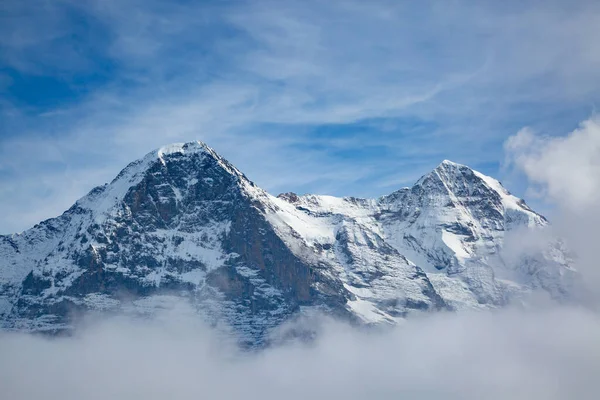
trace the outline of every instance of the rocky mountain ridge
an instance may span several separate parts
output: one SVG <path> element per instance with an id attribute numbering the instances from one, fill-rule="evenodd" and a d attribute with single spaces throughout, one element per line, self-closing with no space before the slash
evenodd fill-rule
<path id="1" fill-rule="evenodd" d="M 499 307 L 540 289 L 559 301 L 570 298 L 577 275 L 561 242 L 548 243 L 527 255 L 507 258 L 503 253 L 505 236 L 512 232 L 541 230 L 549 223 L 493 179 L 460 164 L 445 161 L 410 188 L 405 188 L 378 199 L 338 198 L 332 196 L 284 194 L 274 197 L 260 188 L 203 142 L 168 145 L 127 166 L 110 184 L 97 187 L 57 218 L 49 219 L 20 234 L 0 236 L 0 318 L 4 329 L 51 330 L 71 329 L 76 313 L 91 311 L 151 314 L 182 297 L 191 303 L 200 316 L 215 324 L 225 323 L 248 345 L 264 345 L 271 330 L 294 316 L 315 311 L 324 312 L 359 323 L 395 323 L 412 312 Z"/>

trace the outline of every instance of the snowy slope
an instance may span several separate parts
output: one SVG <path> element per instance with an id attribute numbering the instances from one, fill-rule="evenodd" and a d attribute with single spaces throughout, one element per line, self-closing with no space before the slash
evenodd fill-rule
<path id="1" fill-rule="evenodd" d="M 425 273 L 435 290 L 450 307 L 456 309 L 500 306 L 527 295 L 534 289 L 546 289 L 554 298 L 563 300 L 569 296 L 576 277 L 565 249 L 560 242 L 547 243 L 545 247 L 519 258 L 508 257 L 503 253 L 505 235 L 515 232 L 542 230 L 549 223 L 527 206 L 524 201 L 512 195 L 497 181 L 465 166 L 445 160 L 432 172 L 424 176 L 411 188 L 405 188 L 379 199 L 335 198 L 330 196 L 298 196 L 291 193 L 279 195 L 306 213 L 325 219 L 336 214 L 346 227 L 351 222 L 381 239 L 385 246 L 391 247 L 407 261 L 420 267 Z M 376 257 L 370 256 L 363 265 L 375 265 L 379 263 Z M 330 231 L 336 232 L 340 225 L 331 224 Z M 395 260 L 394 265 L 402 264 Z"/>
<path id="2" fill-rule="evenodd" d="M 111 183 L 94 189 L 58 218 L 45 221 L 20 235 L 0 236 L 0 318 L 7 329 L 66 329 L 73 325 L 73 316 L 88 310 L 149 314 L 178 298 L 189 300 L 203 317 L 215 323 L 224 321 L 249 345 L 264 343 L 271 329 L 304 310 L 318 309 L 361 323 L 395 323 L 409 313 L 429 310 L 496 307 L 521 298 L 535 289 L 547 290 L 556 299 L 569 298 L 576 274 L 561 243 L 556 242 L 522 256 L 506 257 L 503 253 L 505 237 L 511 232 L 542 230 L 548 222 L 503 188 L 499 182 L 459 164 L 445 161 L 414 185 L 378 199 L 337 198 L 330 196 L 283 194 L 275 197 L 262 190 L 205 144 L 195 142 L 165 146 L 128 165 Z"/>

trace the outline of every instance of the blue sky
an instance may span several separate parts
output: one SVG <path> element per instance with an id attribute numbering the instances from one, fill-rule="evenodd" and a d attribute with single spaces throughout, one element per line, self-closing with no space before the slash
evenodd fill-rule
<path id="1" fill-rule="evenodd" d="M 592 1 L 499 2 L 491 1 L 286 1 L 32 0 L 4 0 L 0 8 L 0 190 L 0 233 L 19 232 L 46 218 L 55 217 L 95 186 L 110 180 L 128 163 L 163 144 L 202 139 L 237 166 L 259 185 L 275 194 L 286 191 L 377 197 L 409 184 L 447 158 L 500 178 L 515 194 L 526 196 L 527 183 L 504 164 L 504 142 L 524 127 L 547 136 L 566 135 L 595 113 L 600 99 L 600 3 Z M 543 209 L 543 199 L 527 199 Z"/>

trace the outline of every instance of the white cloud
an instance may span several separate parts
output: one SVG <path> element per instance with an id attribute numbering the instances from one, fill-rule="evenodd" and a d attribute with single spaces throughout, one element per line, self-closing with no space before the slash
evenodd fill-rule
<path id="1" fill-rule="evenodd" d="M 600 389 L 597 376 L 600 371 L 600 350 L 597 339 L 600 335 L 600 320 L 597 315 L 580 309 L 547 309 L 534 312 L 511 310 L 493 313 L 438 314 L 410 320 L 401 327 L 390 331 L 357 331 L 347 326 L 334 323 L 326 323 L 313 344 L 292 343 L 257 353 L 242 353 L 220 342 L 214 333 L 185 318 L 171 316 L 154 321 L 137 322 L 115 319 L 95 324 L 74 337 L 53 339 L 17 334 L 3 334 L 0 341 L 0 378 L 3 396 L 14 400 L 38 398 L 53 400 L 123 398 L 160 399 L 164 398 L 275 399 L 362 399 L 366 398 L 395 399 L 402 397 L 414 399 L 563 399 L 567 398 L 594 399 Z"/>
<path id="2" fill-rule="evenodd" d="M 539 136 L 526 127 L 506 141 L 505 146 L 509 163 L 513 164 L 524 172 L 532 183 L 540 185 L 542 190 L 555 202 L 573 211 L 597 205 L 600 198 L 600 120 L 595 117 L 581 123 L 579 128 L 565 136 L 557 137 Z"/>
<path id="3" fill-rule="evenodd" d="M 556 206 L 551 228 L 555 236 L 566 239 L 569 248 L 573 250 L 576 257 L 575 266 L 582 273 L 583 281 L 586 284 L 590 305 L 600 306 L 600 264 L 598 260 L 598 228 L 600 224 L 600 211 L 598 207 L 600 200 L 600 120 L 595 116 L 582 122 L 578 128 L 563 136 L 554 137 L 539 135 L 526 127 L 504 142 L 508 165 L 525 174 L 534 192 L 538 192 L 547 203 Z"/>

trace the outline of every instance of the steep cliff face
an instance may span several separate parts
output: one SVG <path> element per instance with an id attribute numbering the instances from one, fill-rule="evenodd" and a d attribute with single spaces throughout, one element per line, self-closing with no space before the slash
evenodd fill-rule
<path id="1" fill-rule="evenodd" d="M 0 316 L 6 329 L 67 330 L 78 313 L 91 310 L 139 313 L 151 313 L 178 297 L 188 299 L 202 317 L 213 323 L 227 322 L 247 345 L 263 344 L 270 330 L 298 313 L 317 309 L 361 323 L 395 322 L 413 311 L 498 306 L 535 288 L 544 288 L 557 298 L 568 296 L 574 273 L 561 246 L 549 244 L 548 251 L 507 262 L 501 256 L 505 232 L 518 229 L 539 229 L 548 222 L 510 194 L 497 181 L 457 164 L 445 162 L 412 186 L 379 199 L 336 198 L 328 196 L 300 196 L 290 193 L 274 197 L 254 185 L 244 175 L 202 142 L 166 146 L 129 165 L 109 184 L 94 189 L 61 216 L 43 222 L 21 234 L 0 237 Z"/>

